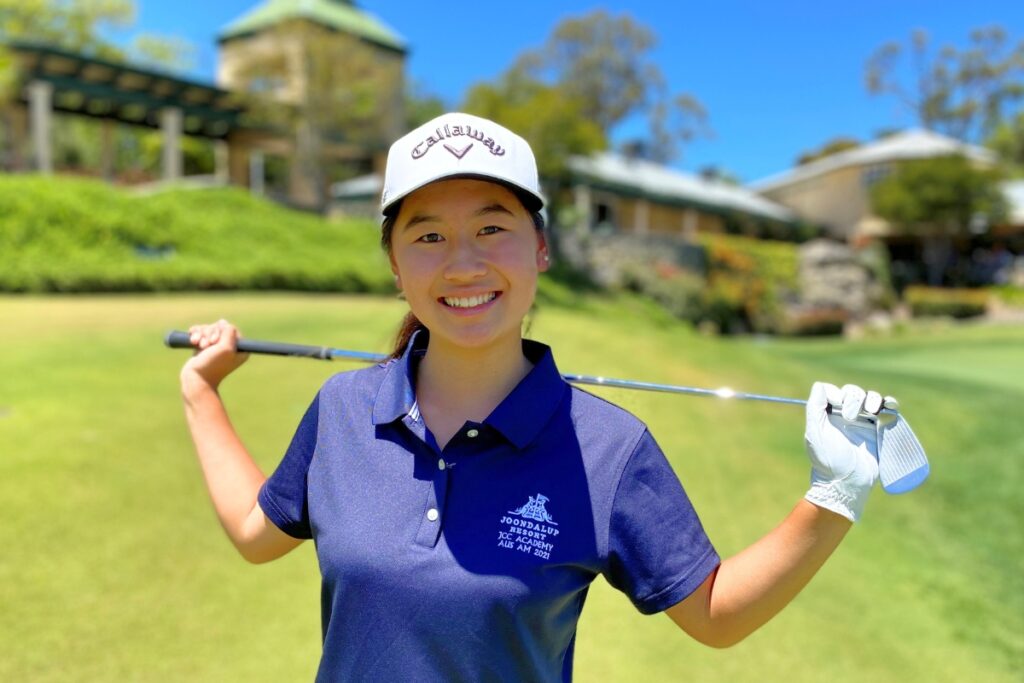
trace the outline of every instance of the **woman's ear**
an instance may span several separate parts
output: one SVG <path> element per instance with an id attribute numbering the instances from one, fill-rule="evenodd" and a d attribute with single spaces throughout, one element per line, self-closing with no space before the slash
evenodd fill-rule
<path id="1" fill-rule="evenodd" d="M 395 260 L 393 255 L 389 255 L 390 267 L 393 274 L 396 288 L 400 291 L 402 290 L 401 277 Z"/>
<path id="2" fill-rule="evenodd" d="M 538 231 L 538 238 L 537 265 L 538 272 L 546 272 L 550 266 L 550 258 L 547 244 L 543 234 Z"/>

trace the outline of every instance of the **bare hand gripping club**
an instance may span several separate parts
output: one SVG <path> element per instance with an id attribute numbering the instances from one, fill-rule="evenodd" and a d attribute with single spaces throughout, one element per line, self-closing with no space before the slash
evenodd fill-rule
<path id="1" fill-rule="evenodd" d="M 879 477 L 884 490 L 891 494 L 908 492 L 923 483 L 930 473 L 930 467 L 924 449 L 906 421 L 895 408 L 885 407 L 878 414 L 864 413 L 862 417 L 876 424 L 879 461 Z M 653 383 L 575 374 L 563 374 L 563 378 L 570 383 L 603 386 L 618 388 L 732 399 L 751 400 L 805 406 L 805 400 L 741 392 L 727 388 L 711 389 Z M 237 350 L 241 352 L 274 355 L 304 357 L 324 360 L 343 359 L 374 363 L 382 362 L 389 357 L 381 354 L 347 350 L 328 347 L 283 343 L 240 338 L 237 342 Z M 171 348 L 194 348 L 186 331 L 170 331 L 164 338 L 165 345 Z"/>

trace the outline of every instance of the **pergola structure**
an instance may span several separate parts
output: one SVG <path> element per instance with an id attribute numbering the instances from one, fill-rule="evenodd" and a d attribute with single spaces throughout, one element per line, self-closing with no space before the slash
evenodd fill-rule
<path id="1" fill-rule="evenodd" d="M 190 135 L 215 141 L 217 173 L 223 180 L 248 185 L 249 148 L 254 131 L 244 131 L 240 121 L 244 111 L 236 95 L 215 86 L 186 79 L 163 72 L 109 61 L 66 51 L 54 46 L 14 41 L 6 46 L 15 54 L 19 78 L 18 93 L 10 120 L 13 140 L 30 140 L 30 159 L 25 159 L 19 145 L 14 146 L 12 164 L 14 168 L 49 173 L 53 170 L 51 135 L 53 112 L 60 112 L 103 120 L 101 140 L 103 176 L 111 177 L 113 168 L 113 126 L 114 122 L 160 129 L 163 134 L 162 177 L 169 180 L 180 178 L 183 171 L 181 135 Z"/>

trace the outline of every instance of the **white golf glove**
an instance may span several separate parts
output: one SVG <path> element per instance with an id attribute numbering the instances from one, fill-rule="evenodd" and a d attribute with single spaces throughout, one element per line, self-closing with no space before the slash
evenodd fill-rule
<path id="1" fill-rule="evenodd" d="M 860 517 L 871 489 L 878 478 L 877 428 L 874 420 L 860 416 L 864 413 L 876 414 L 883 408 L 883 399 L 878 393 L 866 391 L 856 385 L 845 385 L 841 390 L 832 384 L 817 382 L 812 386 L 806 409 L 805 441 L 812 466 L 811 486 L 805 497 L 810 502 L 856 522 Z M 829 404 L 842 407 L 840 414 L 828 410 Z"/>

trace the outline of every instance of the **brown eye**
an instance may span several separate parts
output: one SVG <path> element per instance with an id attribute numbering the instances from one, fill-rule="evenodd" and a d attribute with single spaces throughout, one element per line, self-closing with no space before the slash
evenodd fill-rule
<path id="1" fill-rule="evenodd" d="M 428 243 L 433 243 L 437 242 L 442 241 L 443 238 L 437 233 L 427 233 L 418 238 L 416 241 Z"/>
<path id="2" fill-rule="evenodd" d="M 480 234 L 494 234 L 498 232 L 505 230 L 499 226 L 492 225 L 484 227 L 480 230 Z"/>

